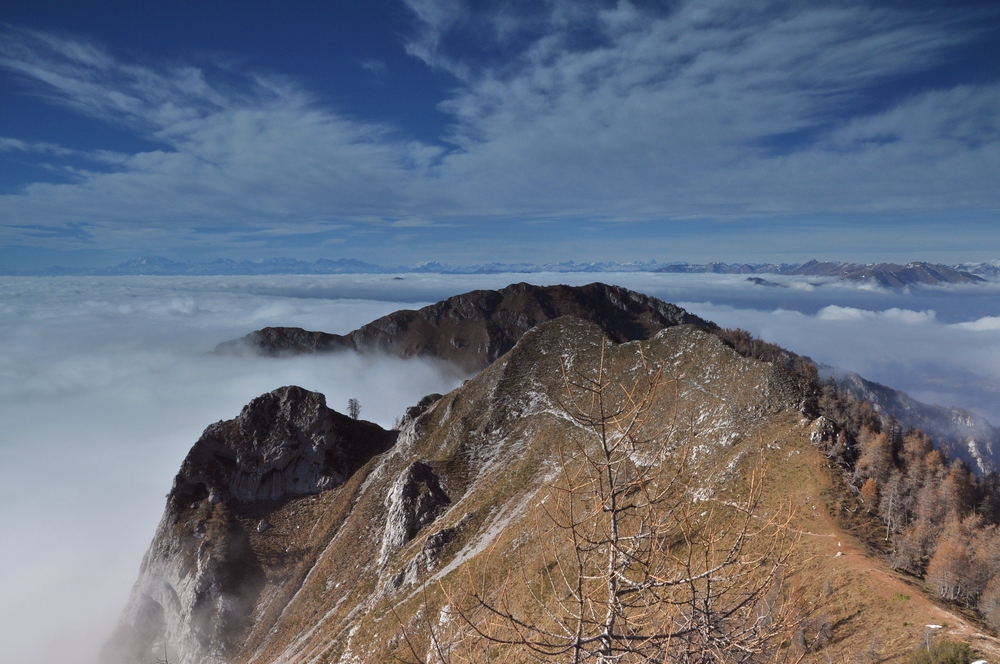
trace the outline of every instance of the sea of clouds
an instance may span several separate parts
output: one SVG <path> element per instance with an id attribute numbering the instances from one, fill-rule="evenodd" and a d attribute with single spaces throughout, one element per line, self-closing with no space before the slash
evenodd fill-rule
<path id="1" fill-rule="evenodd" d="M 726 327 L 741 327 L 821 362 L 854 371 L 930 402 L 966 407 L 1000 423 L 1000 284 L 891 291 L 812 279 L 774 277 L 775 286 L 759 286 L 738 275 L 626 274 L 440 275 L 363 275 L 226 277 L 0 278 L 0 567 L 0 637 L 6 660 L 27 664 L 91 660 L 115 622 L 158 521 L 170 483 L 186 452 L 209 423 L 234 417 L 253 396 L 293 383 L 326 394 L 329 405 L 343 412 L 350 397 L 359 398 L 363 417 L 387 427 L 423 394 L 450 390 L 466 377 L 439 363 L 342 354 L 282 359 L 222 356 L 210 353 L 217 343 L 268 325 L 289 325 L 342 333 L 400 308 L 415 308 L 473 288 L 497 288 L 515 282 L 586 284 L 600 278 L 677 303 Z"/>

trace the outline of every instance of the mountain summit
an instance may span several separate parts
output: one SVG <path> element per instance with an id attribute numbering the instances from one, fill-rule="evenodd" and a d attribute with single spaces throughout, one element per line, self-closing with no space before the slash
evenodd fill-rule
<path id="1" fill-rule="evenodd" d="M 869 510 L 879 487 L 852 494 L 842 464 L 869 434 L 848 429 L 847 420 L 876 421 L 873 412 L 823 393 L 827 416 L 818 412 L 820 389 L 812 363 L 745 335 L 725 331 L 680 309 L 623 289 L 604 286 L 538 288 L 521 283 L 496 292 L 476 291 L 417 311 L 397 312 L 345 336 L 287 332 L 250 335 L 241 347 L 266 352 L 383 351 L 405 356 L 431 354 L 482 371 L 447 395 L 429 395 L 405 412 L 398 430 L 389 431 L 329 410 L 322 395 L 289 385 L 254 399 L 234 419 L 210 425 L 183 462 L 118 628 L 103 651 L 102 664 L 125 664 L 165 657 L 176 664 L 240 664 L 393 662 L 526 661 L 528 650 L 547 662 L 572 652 L 582 661 L 597 661 L 613 652 L 682 662 L 707 651 L 734 653 L 732 662 L 780 661 L 784 657 L 823 661 L 869 650 L 888 656 L 909 652 L 927 639 L 925 624 L 948 622 L 948 633 L 999 653 L 966 617 L 936 606 L 865 543 L 867 530 L 884 531 Z M 969 481 L 954 465 L 947 476 Z"/>
<path id="2" fill-rule="evenodd" d="M 537 324 L 567 315 L 590 321 L 600 326 L 611 339 L 618 342 L 646 339 L 664 328 L 685 324 L 712 330 L 717 326 L 676 306 L 622 287 L 596 283 L 580 287 L 562 286 L 538 286 L 519 282 L 499 290 L 479 290 L 455 296 L 416 311 L 402 310 L 373 321 L 346 335 L 339 335 L 286 327 L 269 327 L 253 332 L 242 339 L 222 343 L 216 350 L 221 353 L 249 352 L 273 356 L 345 350 L 385 353 L 399 357 L 430 356 L 450 362 L 468 371 L 479 371 L 510 350 L 522 335 Z"/>

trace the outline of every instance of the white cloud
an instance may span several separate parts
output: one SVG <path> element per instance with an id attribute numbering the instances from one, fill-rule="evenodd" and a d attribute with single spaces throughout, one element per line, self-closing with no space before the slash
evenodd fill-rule
<path id="1" fill-rule="evenodd" d="M 7 31 L 0 47 L 0 64 L 35 82 L 43 94 L 79 112 L 127 128 L 165 148 L 136 154 L 117 160 L 115 171 L 76 171 L 73 183 L 32 183 L 22 192 L 0 198 L 5 218 L 21 224 L 47 224 L 52 222 L 95 221 L 94 241 L 128 243 L 130 234 L 142 235 L 144 225 L 163 230 L 196 229 L 205 224 L 237 227 L 246 234 L 286 221 L 296 226 L 330 221 L 333 213 L 347 218 L 398 213 L 409 171 L 422 168 L 440 149 L 396 138 L 388 126 L 346 119 L 333 110 L 319 106 L 304 89 L 280 77 L 228 72 L 230 80 L 209 80 L 208 72 L 192 67 L 154 67 L 119 61 L 96 45 L 30 31 Z M 6 139 L 0 148 L 41 151 L 56 155 L 76 154 L 63 147 Z M 17 227 L 7 223 L 7 240 L 17 236 Z"/>
<path id="2" fill-rule="evenodd" d="M 921 324 L 936 322 L 936 314 L 933 310 L 925 311 L 914 311 L 892 307 L 883 311 L 872 311 L 849 307 L 843 307 L 835 305 L 829 305 L 820 310 L 816 315 L 820 320 L 829 321 L 856 321 L 865 319 L 893 321 L 905 324 Z"/>
<path id="3" fill-rule="evenodd" d="M 1000 331 L 1000 316 L 987 316 L 974 321 L 954 324 L 954 327 L 960 329 L 980 332 L 981 331 Z"/>
<path id="4" fill-rule="evenodd" d="M 996 298 L 992 291 L 918 289 L 908 293 L 889 291 L 869 292 L 859 288 L 854 291 L 818 289 L 813 292 L 795 292 L 789 289 L 773 300 L 782 304 L 776 308 L 767 300 L 754 302 L 731 292 L 728 296 L 715 292 L 713 302 L 688 302 L 685 307 L 726 327 L 742 327 L 767 340 L 829 365 L 856 372 L 867 378 L 907 392 L 918 399 L 947 406 L 960 406 L 980 413 L 995 423 L 1000 423 L 1000 410 L 996 397 L 1000 392 L 1000 317 L 980 315 L 996 311 Z M 851 301 L 863 302 L 868 306 L 851 306 Z M 823 304 L 824 300 L 840 301 L 836 304 Z M 946 320 L 941 319 L 941 310 L 946 310 Z"/>
<path id="5" fill-rule="evenodd" d="M 494 213 L 564 213 L 631 216 L 740 215 L 774 212 L 899 209 L 931 202 L 927 189 L 935 191 L 934 206 L 972 195 L 993 199 L 998 143 L 987 118 L 1000 116 L 1000 96 L 995 85 L 919 93 L 879 117 L 888 126 L 914 120 L 914 128 L 900 127 L 895 145 L 857 138 L 846 151 L 844 133 L 836 130 L 871 85 L 919 71 L 967 36 L 938 17 L 855 6 L 838 8 L 808 7 L 736 11 L 730 2 L 683 3 L 665 16 L 624 3 L 599 15 L 600 45 L 574 48 L 574 33 L 555 20 L 511 62 L 481 64 L 443 107 L 458 119 L 453 139 L 463 150 L 442 161 L 437 170 L 471 199 L 495 206 Z M 978 145 L 972 146 L 953 127 L 967 124 L 970 108 L 976 108 Z M 772 151 L 766 144 L 797 132 L 816 132 L 815 138 Z M 914 158 L 926 153 L 932 135 L 936 159 L 950 162 L 947 167 Z M 912 177 L 899 178 L 897 168 L 905 168 Z M 531 208 L 545 200 L 549 208 Z"/>
<path id="6" fill-rule="evenodd" d="M 751 8 L 731 0 L 679 3 L 667 12 L 626 3 L 568 2 L 477 8 L 457 0 L 410 0 L 418 31 L 408 45 L 410 52 L 455 76 L 458 83 L 439 106 L 452 120 L 447 137 L 454 150 L 407 138 L 390 125 L 345 117 L 291 79 L 220 67 L 130 62 L 88 41 L 7 28 L 0 46 L 0 65 L 30 82 L 39 94 L 70 109 L 129 129 L 163 148 L 114 158 L 113 172 L 65 167 L 74 177 L 69 183 L 36 183 L 0 198 L 4 219 L 0 242 L 30 241 L 22 225 L 85 223 L 86 241 L 105 246 L 169 246 L 213 243 L 197 229 L 238 227 L 246 232 L 231 242 L 263 242 L 260 233 L 279 224 L 293 229 L 338 223 L 381 224 L 398 220 L 492 220 L 510 218 L 657 219 L 966 208 L 993 209 L 1000 203 L 1000 88 L 995 81 L 916 90 L 896 101 L 871 91 L 902 77 L 916 76 L 982 35 L 967 16 L 854 4 L 847 6 L 769 3 Z M 0 148 L 69 156 L 72 148 L 10 138 Z M 46 238 L 53 248 L 80 246 L 79 237 Z"/>

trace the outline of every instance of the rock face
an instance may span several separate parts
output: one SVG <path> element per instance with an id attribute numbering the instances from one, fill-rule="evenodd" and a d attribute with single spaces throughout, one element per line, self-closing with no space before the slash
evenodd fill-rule
<path id="1" fill-rule="evenodd" d="M 214 492 L 242 502 L 281 499 L 290 496 L 316 493 L 340 484 L 361 463 L 391 444 L 391 434 L 368 422 L 353 420 L 326 407 L 324 396 L 291 385 L 260 396 L 247 405 L 236 419 L 209 426 L 184 461 L 170 495 L 171 502 L 178 506 Z"/>
<path id="2" fill-rule="evenodd" d="M 481 290 L 459 295 L 416 311 L 404 310 L 385 316 L 343 336 L 294 328 L 272 327 L 253 332 L 242 339 L 221 344 L 216 351 L 226 353 L 247 351 L 265 355 L 300 354 L 352 349 L 364 352 L 381 352 L 401 357 L 430 356 L 448 361 L 468 371 L 480 371 L 508 351 L 526 331 L 540 323 L 567 315 L 590 321 L 600 326 L 613 341 L 622 342 L 649 338 L 661 329 L 683 324 L 712 329 L 715 325 L 670 304 L 624 288 L 596 283 L 581 287 L 557 286 L 541 287 L 519 282 L 498 291 Z"/>
<path id="3" fill-rule="evenodd" d="M 446 505 L 451 502 L 441 487 L 439 479 L 428 465 L 422 462 L 415 462 L 406 468 L 393 484 L 386 499 L 388 511 L 379 559 L 379 564 L 383 566 L 390 556 L 412 540 L 420 528 L 434 520 Z"/>
<path id="4" fill-rule="evenodd" d="M 267 535 L 271 529 L 270 520 L 284 502 L 335 488 L 373 456 L 391 447 L 396 435 L 368 422 L 353 420 L 326 407 L 323 395 L 290 385 L 252 400 L 235 419 L 210 425 L 186 457 L 169 493 L 167 506 L 119 626 L 102 657 L 109 662 L 147 662 L 159 644 L 167 644 L 179 661 L 208 663 L 232 661 L 229 656 L 238 649 L 238 638 L 248 629 L 257 599 L 266 582 L 261 547 L 254 548 L 250 535 Z"/>

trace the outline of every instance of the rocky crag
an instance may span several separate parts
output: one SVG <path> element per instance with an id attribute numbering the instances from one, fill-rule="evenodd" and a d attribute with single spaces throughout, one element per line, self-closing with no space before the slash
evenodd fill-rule
<path id="1" fill-rule="evenodd" d="M 285 327 L 268 327 L 254 332 L 241 339 L 223 343 L 216 350 L 221 353 L 247 352 L 272 356 L 353 350 L 361 352 L 379 352 L 401 357 L 430 356 L 452 363 L 467 371 L 479 371 L 510 350 L 526 331 L 543 322 L 567 315 L 590 321 L 600 326 L 612 340 L 619 342 L 644 339 L 667 327 L 683 324 L 712 329 L 716 326 L 675 306 L 625 288 L 596 283 L 581 287 L 557 286 L 542 287 L 520 282 L 497 291 L 483 290 L 462 294 L 416 311 L 401 310 L 371 322 L 345 335 Z"/>
<path id="2" fill-rule="evenodd" d="M 120 626 L 105 655 L 111 661 L 144 661 L 157 644 L 168 644 L 189 661 L 208 662 L 232 661 L 227 655 L 238 650 L 238 638 L 248 629 L 255 604 L 267 585 L 266 564 L 254 544 L 256 539 L 274 529 L 275 517 L 289 501 L 327 491 L 341 485 L 374 456 L 391 447 L 397 434 L 370 423 L 353 420 L 326 407 L 324 396 L 295 387 L 285 387 L 252 400 L 235 419 L 210 425 L 185 459 L 168 496 L 167 505 Z M 291 551 L 276 553 L 283 560 Z"/>

